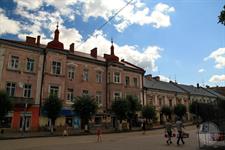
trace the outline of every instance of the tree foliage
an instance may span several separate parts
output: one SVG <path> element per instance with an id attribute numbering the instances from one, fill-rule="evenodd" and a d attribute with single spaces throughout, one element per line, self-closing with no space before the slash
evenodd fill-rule
<path id="1" fill-rule="evenodd" d="M 62 109 L 62 101 L 55 95 L 50 95 L 46 100 L 44 103 L 44 104 L 43 108 L 47 115 L 47 117 L 51 119 L 53 127 L 55 124 L 55 120 L 59 117 L 61 109 Z"/>
<path id="2" fill-rule="evenodd" d="M 154 120 L 156 117 L 156 111 L 154 107 L 150 106 L 144 106 L 142 110 L 142 116 L 148 120 Z"/>
<path id="3" fill-rule="evenodd" d="M 174 107 L 174 112 L 177 116 L 181 118 L 185 115 L 187 111 L 186 106 L 182 104 L 179 104 Z"/>
<path id="4" fill-rule="evenodd" d="M 168 106 L 163 106 L 160 111 L 163 115 L 165 115 L 168 120 L 169 117 L 170 119 L 173 111 L 172 108 L 171 108 Z"/>
<path id="5" fill-rule="evenodd" d="M 80 96 L 76 97 L 74 102 L 73 106 L 72 106 L 75 112 L 80 116 L 81 120 L 81 123 L 82 129 L 86 123 L 87 125 L 92 116 L 96 114 L 97 110 L 98 107 L 96 102 L 94 98 L 90 96 L 86 95 L 82 95 L 84 96 Z"/>
<path id="6" fill-rule="evenodd" d="M 127 101 L 124 99 L 119 99 L 121 100 L 117 100 L 112 103 L 111 108 L 112 112 L 114 112 L 118 120 L 120 120 L 121 123 L 123 121 L 121 120 L 127 119 L 127 114 L 129 110 L 129 106 L 128 101 Z"/>
<path id="7" fill-rule="evenodd" d="M 139 102 L 137 97 L 136 96 L 128 95 L 126 98 L 126 99 L 128 103 L 129 110 L 128 111 L 128 116 L 129 118 L 133 118 L 135 115 L 137 111 L 141 110 L 141 106 L 140 102 Z"/>
<path id="8" fill-rule="evenodd" d="M 221 11 L 219 16 L 218 17 L 219 21 L 217 22 L 220 23 L 224 25 L 225 25 L 225 4 L 222 11 Z"/>
<path id="9" fill-rule="evenodd" d="M 12 109 L 12 105 L 10 99 L 5 91 L 0 91 L 0 126 L 2 122 L 2 120 L 8 112 Z"/>

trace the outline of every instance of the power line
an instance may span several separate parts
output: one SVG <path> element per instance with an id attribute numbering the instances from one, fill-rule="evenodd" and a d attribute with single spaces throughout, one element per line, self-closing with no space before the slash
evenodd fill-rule
<path id="1" fill-rule="evenodd" d="M 127 2 L 126 5 L 125 5 L 117 11 L 114 15 L 109 18 L 109 20 L 108 20 L 103 24 L 99 27 L 98 26 L 97 30 L 100 30 L 105 26 L 113 19 L 124 9 L 134 0 L 131 0 Z M 83 43 L 79 44 L 76 48 L 80 47 L 82 45 L 91 37 L 93 37 L 93 34 L 96 29 L 92 32 L 91 36 L 90 36 L 85 39 Z"/>

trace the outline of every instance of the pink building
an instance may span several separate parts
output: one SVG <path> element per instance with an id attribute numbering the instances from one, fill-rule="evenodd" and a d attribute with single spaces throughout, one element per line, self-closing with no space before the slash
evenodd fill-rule
<path id="1" fill-rule="evenodd" d="M 59 41 L 59 33 L 58 26 L 55 32 L 54 39 L 46 45 L 40 44 L 40 36 L 36 38 L 28 37 L 25 42 L 0 39 L 0 89 L 6 89 L 10 96 L 12 96 L 15 107 L 13 111 L 8 115 L 9 123 L 12 128 L 20 129 L 25 121 L 27 129 L 36 129 L 40 126 L 48 125 L 48 119 L 42 116 L 41 106 L 50 93 L 56 93 L 63 102 L 63 109 L 60 118 L 57 119 L 56 124 L 59 125 L 63 125 L 66 123 L 72 126 L 77 119 L 74 114 L 71 108 L 75 96 L 79 96 L 83 94 L 88 94 L 95 97 L 99 107 L 98 113 L 94 119 L 96 123 L 106 122 L 109 115 L 107 112 L 111 105 L 112 101 L 120 97 L 124 97 L 127 95 L 134 95 L 138 97 L 141 103 L 143 103 L 143 80 L 144 70 L 124 60 L 119 61 L 119 59 L 114 53 L 114 49 L 113 42 L 110 49 L 112 53 L 108 54 L 105 54 L 103 58 L 97 55 L 97 48 L 92 49 L 89 54 L 75 51 L 73 42 L 70 46 L 70 50 L 64 49 L 64 44 Z"/>

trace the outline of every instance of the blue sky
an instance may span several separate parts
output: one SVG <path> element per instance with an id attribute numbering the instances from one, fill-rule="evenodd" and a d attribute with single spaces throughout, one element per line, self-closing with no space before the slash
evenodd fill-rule
<path id="1" fill-rule="evenodd" d="M 60 40 L 64 43 L 64 47 L 68 49 L 70 43 L 74 42 L 77 50 L 88 53 L 94 47 L 98 47 L 98 54 L 102 55 L 109 52 L 111 38 L 113 38 L 115 45 L 115 54 L 122 58 L 146 69 L 146 72 L 154 75 L 152 76 L 160 75 L 162 80 L 166 81 L 171 80 L 175 80 L 179 83 L 192 84 L 200 83 L 201 85 L 220 86 L 225 86 L 225 25 L 217 24 L 218 18 L 217 17 L 225 4 L 225 0 L 134 0 L 116 16 L 116 17 L 100 30 L 96 30 L 120 9 L 125 6 L 128 0 L 66 0 L 62 1 L 58 0 L 1 0 L 0 7 L 0 38 L 24 40 L 27 35 L 36 37 L 37 35 L 41 35 L 41 43 L 45 44 L 51 40 L 56 26 L 56 22 L 59 22 Z"/>

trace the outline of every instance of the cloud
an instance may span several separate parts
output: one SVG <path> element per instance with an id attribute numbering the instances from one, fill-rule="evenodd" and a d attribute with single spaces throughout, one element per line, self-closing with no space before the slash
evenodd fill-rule
<path id="1" fill-rule="evenodd" d="M 211 53 L 208 57 L 204 58 L 204 61 L 206 61 L 210 59 L 213 59 L 215 62 L 216 63 L 215 68 L 220 69 L 221 69 L 225 68 L 225 48 L 220 48 L 216 50 Z"/>
<path id="2" fill-rule="evenodd" d="M 127 61 L 144 68 L 148 71 L 147 72 L 153 71 L 157 71 L 157 67 L 156 62 L 161 56 L 160 53 L 162 50 L 163 49 L 157 46 L 149 46 L 143 49 L 141 53 L 138 49 L 138 46 L 132 45 L 123 45 L 121 46 L 115 43 L 114 42 L 115 54 L 115 55 L 119 56 L 120 59 L 124 59 Z M 101 31 L 95 31 L 94 36 L 90 37 L 85 43 L 77 47 L 77 50 L 84 52 L 89 53 L 91 49 L 97 46 L 98 50 L 98 55 L 103 56 L 104 53 L 108 54 L 110 53 L 110 49 L 111 43 L 107 38 L 106 40 L 106 35 Z"/>
<path id="3" fill-rule="evenodd" d="M 1 22 L 0 29 L 0 35 L 3 34 L 8 34 L 6 33 L 13 34 L 17 34 L 19 32 L 20 28 L 20 23 L 11 19 L 9 19 L 6 15 L 5 17 L 5 12 L 4 10 L 0 8 L 0 18 Z"/>
<path id="4" fill-rule="evenodd" d="M 33 1 L 29 0 L 15 0 L 13 1 L 17 3 L 17 7 L 21 7 L 20 8 L 22 7 L 30 10 L 34 10 L 40 8 L 42 6 L 43 2 L 43 0 L 37 0 Z"/>
<path id="5" fill-rule="evenodd" d="M 200 73 L 205 72 L 205 69 L 202 68 L 197 71 Z"/>
<path id="6" fill-rule="evenodd" d="M 225 81 L 225 74 L 223 75 L 213 75 L 209 80 L 209 82 L 221 82 Z"/>
<path id="7" fill-rule="evenodd" d="M 160 79 L 160 81 L 168 82 L 171 81 L 169 78 L 163 75 L 159 75 Z"/>
<path id="8" fill-rule="evenodd" d="M 129 5 L 127 5 L 115 18 L 114 25 L 116 29 L 120 32 L 124 31 L 128 26 L 134 24 L 141 25 L 147 25 L 145 24 L 152 25 L 156 28 L 165 27 L 167 27 L 171 25 L 169 13 L 174 12 L 176 8 L 170 6 L 166 4 L 160 3 L 157 4 L 152 11 L 143 3 L 139 0 L 136 0 Z M 83 4 L 82 12 L 84 20 L 89 20 L 87 19 L 91 17 L 98 18 L 96 17 L 101 17 L 105 20 L 107 20 L 119 10 L 119 8 L 123 8 L 127 3 L 127 1 L 123 0 L 114 0 L 113 3 L 109 3 L 109 2 L 104 0 L 92 1 L 87 1 L 81 0 Z"/>

